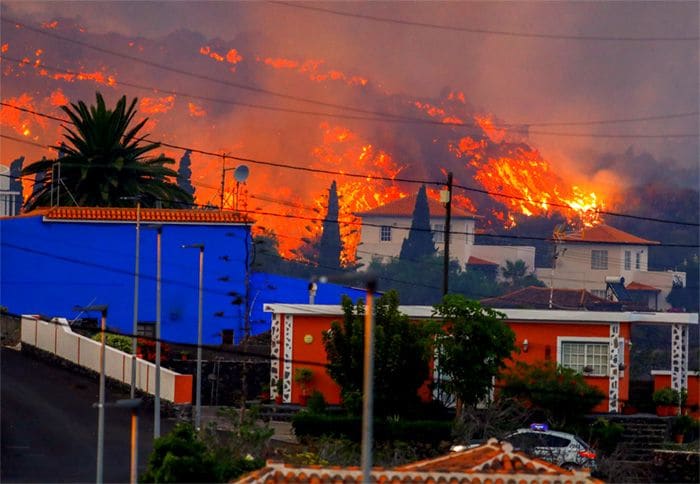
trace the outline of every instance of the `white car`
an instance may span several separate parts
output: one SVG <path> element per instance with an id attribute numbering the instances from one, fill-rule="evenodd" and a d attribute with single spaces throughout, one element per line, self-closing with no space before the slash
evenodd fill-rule
<path id="1" fill-rule="evenodd" d="M 540 424 L 534 424 L 529 428 L 521 428 L 507 435 L 503 440 L 511 444 L 515 450 L 521 451 L 527 454 L 547 461 L 568 469 L 575 468 L 594 468 L 596 455 L 594 450 L 585 442 L 575 435 L 563 432 L 549 430 Z M 468 445 L 456 445 L 452 447 L 451 451 L 461 451 L 479 445 L 473 442 Z"/>

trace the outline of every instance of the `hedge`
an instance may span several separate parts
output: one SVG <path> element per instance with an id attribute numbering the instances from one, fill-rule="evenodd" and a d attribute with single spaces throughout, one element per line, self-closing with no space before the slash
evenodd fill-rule
<path id="1" fill-rule="evenodd" d="M 437 443 L 450 440 L 452 428 L 452 421 L 432 421 L 422 420 L 418 421 L 396 420 L 374 420 L 373 439 L 380 441 L 406 441 Z M 293 417 L 292 424 L 296 436 L 300 438 L 327 436 L 345 438 L 357 442 L 361 441 L 362 427 L 362 421 L 360 417 L 348 416 L 322 415 L 300 412 Z"/>

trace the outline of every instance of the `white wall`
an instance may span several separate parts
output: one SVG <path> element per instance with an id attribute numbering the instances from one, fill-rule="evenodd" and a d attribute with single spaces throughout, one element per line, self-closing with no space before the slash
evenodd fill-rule
<path id="1" fill-rule="evenodd" d="M 22 316 L 21 323 L 21 344 L 33 346 L 96 372 L 100 371 L 99 365 L 100 343 L 73 332 L 65 318 L 55 318 L 51 321 L 43 321 L 31 316 Z M 165 368 L 161 368 L 161 398 L 176 403 L 191 403 L 192 376 L 188 375 L 182 375 Z M 105 376 L 126 384 L 131 385 L 131 368 L 132 356 L 114 348 L 105 346 Z M 136 358 L 137 374 L 136 387 L 147 393 L 154 394 L 155 388 L 155 364 L 144 360 Z M 189 379 L 189 393 L 182 385 L 186 386 Z M 182 394 L 189 395 L 183 400 Z"/>

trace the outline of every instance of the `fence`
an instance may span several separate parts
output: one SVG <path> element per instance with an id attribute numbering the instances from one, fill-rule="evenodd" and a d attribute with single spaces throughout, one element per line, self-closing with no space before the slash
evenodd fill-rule
<path id="1" fill-rule="evenodd" d="M 69 361 L 77 365 L 99 372 L 99 363 L 100 343 L 73 332 L 65 318 L 55 318 L 50 321 L 44 321 L 32 316 L 21 316 L 21 342 L 35 347 Z M 192 375 L 183 375 L 161 367 L 160 394 L 162 399 L 178 404 L 192 404 Z M 131 384 L 132 355 L 108 346 L 105 349 L 105 375 L 110 378 L 129 385 Z M 152 395 L 155 391 L 155 364 L 136 357 L 136 388 Z"/>

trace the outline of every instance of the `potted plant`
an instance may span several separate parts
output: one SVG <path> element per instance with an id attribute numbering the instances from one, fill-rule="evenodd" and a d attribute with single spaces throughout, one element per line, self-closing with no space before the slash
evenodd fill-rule
<path id="1" fill-rule="evenodd" d="M 266 402 L 270 400 L 270 389 L 269 385 L 262 385 L 259 397 L 262 402 Z"/>
<path id="2" fill-rule="evenodd" d="M 672 416 L 678 413 L 678 407 L 683 405 L 687 396 L 687 392 L 683 391 L 679 394 L 677 390 L 669 387 L 665 387 L 654 392 L 652 399 L 656 406 L 657 416 Z"/>
<path id="3" fill-rule="evenodd" d="M 281 404 L 283 401 L 283 396 L 284 384 L 282 379 L 278 378 L 276 382 L 275 389 L 276 389 L 275 402 L 277 404 Z"/>
<path id="4" fill-rule="evenodd" d="M 294 379 L 301 387 L 300 402 L 302 406 L 305 406 L 308 400 L 310 393 L 311 387 L 311 383 L 313 379 L 313 371 L 308 368 L 299 368 L 295 370 Z"/>
<path id="5" fill-rule="evenodd" d="M 685 415 L 680 415 L 675 418 L 672 423 L 671 428 L 673 438 L 676 443 L 683 443 L 685 434 L 690 431 L 693 425 L 693 420 L 691 416 Z"/>

